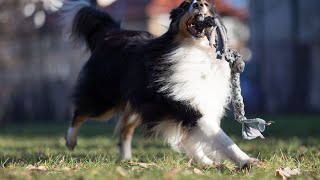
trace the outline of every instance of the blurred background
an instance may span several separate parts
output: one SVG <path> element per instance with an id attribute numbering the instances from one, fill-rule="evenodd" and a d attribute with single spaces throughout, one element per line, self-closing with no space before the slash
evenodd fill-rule
<path id="1" fill-rule="evenodd" d="M 232 47 L 238 49 L 245 58 L 247 63 L 246 71 L 242 76 L 242 85 L 246 106 L 246 111 L 252 113 L 279 114 L 295 114 L 299 113 L 318 114 L 320 110 L 320 53 L 320 0 L 213 0 L 219 13 L 227 27 Z M 71 117 L 71 107 L 70 94 L 78 73 L 83 64 L 87 59 L 89 55 L 82 46 L 71 44 L 68 34 L 64 32 L 59 19 L 60 15 L 58 10 L 63 4 L 63 0 L 0 0 L 0 123 L 30 122 L 35 121 L 50 122 L 64 122 Z M 166 31 L 169 23 L 169 12 L 183 1 L 181 0 L 93 0 L 92 2 L 109 13 L 122 23 L 123 27 L 138 30 L 147 30 L 156 35 L 160 35 Z"/>

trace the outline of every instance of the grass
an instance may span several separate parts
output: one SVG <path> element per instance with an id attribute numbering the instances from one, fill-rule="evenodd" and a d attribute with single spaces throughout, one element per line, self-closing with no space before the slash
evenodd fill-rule
<path id="1" fill-rule="evenodd" d="M 133 141 L 133 157 L 132 162 L 125 162 L 119 161 L 117 143 L 116 139 L 112 137 L 112 123 L 86 123 L 81 131 L 77 147 L 73 153 L 66 150 L 63 137 L 66 125 L 60 124 L 22 124 L 18 125 L 10 124 L 0 126 L 0 179 L 200 179 L 280 179 L 273 176 L 276 170 L 281 167 L 300 168 L 302 174 L 296 179 L 320 179 L 320 116 L 279 116 L 269 118 L 277 123 L 269 127 L 265 133 L 266 140 L 257 139 L 252 141 L 243 141 L 240 136 L 240 126 L 232 121 L 224 121 L 223 125 L 227 132 L 243 150 L 252 156 L 257 157 L 264 162 L 261 166 L 248 170 L 237 171 L 231 162 L 226 162 L 220 167 L 203 167 L 189 163 L 185 155 L 173 152 L 161 139 L 144 139 L 138 131 Z M 40 166 L 44 166 L 43 170 L 36 169 Z M 30 167 L 36 168 L 31 171 Z"/>

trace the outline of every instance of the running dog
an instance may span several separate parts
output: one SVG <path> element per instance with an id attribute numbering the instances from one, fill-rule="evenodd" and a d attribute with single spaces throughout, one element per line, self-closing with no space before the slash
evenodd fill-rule
<path id="1" fill-rule="evenodd" d="M 259 161 L 250 157 L 239 148 L 224 132 L 220 126 L 220 122 L 229 103 L 230 92 L 230 68 L 228 62 L 217 59 L 215 48 L 210 46 L 204 30 L 198 31 L 195 27 L 196 17 L 200 15 L 204 17 L 218 17 L 213 4 L 208 0 L 185 0 L 177 8 L 172 10 L 170 17 L 171 23 L 166 33 L 159 37 L 155 37 L 147 32 L 121 29 L 118 23 L 105 12 L 97 9 L 84 0 L 66 2 L 65 7 L 66 17 L 73 20 L 70 25 L 72 36 L 83 41 L 91 52 L 91 56 L 82 69 L 74 89 L 73 98 L 75 109 L 71 124 L 66 134 L 66 144 L 69 149 L 73 150 L 76 144 L 80 125 L 89 118 L 106 119 L 118 114 L 117 130 L 120 140 L 120 153 L 122 159 L 131 159 L 131 141 L 134 130 L 138 125 L 142 125 L 146 134 L 161 134 L 174 150 L 185 153 L 194 161 L 206 165 L 211 165 L 227 159 L 232 161 L 240 168 L 247 167 Z"/>

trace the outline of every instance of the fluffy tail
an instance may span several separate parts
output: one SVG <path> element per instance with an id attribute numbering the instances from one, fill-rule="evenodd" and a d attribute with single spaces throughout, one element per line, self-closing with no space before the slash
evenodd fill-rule
<path id="1" fill-rule="evenodd" d="M 64 15 L 64 23 L 67 27 L 68 31 L 71 31 L 71 36 L 78 40 L 83 40 L 86 44 L 90 51 L 93 51 L 98 44 L 103 41 L 103 37 L 106 32 L 113 30 L 120 29 L 120 25 L 114 20 L 107 13 L 97 9 L 96 7 L 91 6 L 87 0 L 69 0 L 64 2 L 64 5 L 62 11 Z"/>

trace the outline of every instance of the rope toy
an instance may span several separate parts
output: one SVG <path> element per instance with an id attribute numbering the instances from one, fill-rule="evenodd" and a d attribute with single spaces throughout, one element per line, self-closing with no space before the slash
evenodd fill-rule
<path id="1" fill-rule="evenodd" d="M 231 100 L 233 105 L 234 111 L 234 116 L 237 121 L 242 124 L 242 136 L 244 139 L 251 140 L 258 137 L 264 139 L 264 137 L 261 133 L 265 130 L 265 126 L 272 124 L 274 122 L 267 122 L 261 118 L 247 119 L 245 116 L 244 104 L 243 99 L 241 92 L 240 79 L 240 73 L 244 72 L 245 65 L 244 61 L 241 55 L 235 50 L 228 47 L 227 31 L 225 27 L 221 23 L 220 19 L 217 17 L 205 17 L 202 15 L 197 15 L 195 25 L 196 30 L 200 31 L 205 30 L 210 46 L 215 47 L 217 54 L 217 59 L 225 60 L 229 63 L 231 70 L 231 77 L 232 95 Z"/>

